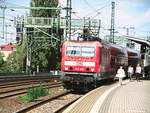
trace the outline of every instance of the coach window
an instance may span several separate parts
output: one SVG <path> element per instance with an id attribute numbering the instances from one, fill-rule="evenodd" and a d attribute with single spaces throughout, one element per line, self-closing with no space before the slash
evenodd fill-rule
<path id="1" fill-rule="evenodd" d="M 104 61 L 104 54 L 100 54 L 101 63 L 100 61 L 101 67 L 105 64 L 103 63 Z M 100 51 L 102 52 L 100 53 L 104 53 L 104 49 L 102 47 Z"/>
<path id="2" fill-rule="evenodd" d="M 100 64 L 102 60 L 101 61 L 102 57 L 102 54 L 100 54 L 99 64 Z M 99 50 L 102 51 L 102 50 L 99 46 Z M 102 52 L 101 51 L 101 53 L 102 53 Z"/>
<path id="3" fill-rule="evenodd" d="M 117 56 L 116 63 L 117 65 L 121 65 L 121 60 L 122 60 L 120 56 Z"/>
<path id="4" fill-rule="evenodd" d="M 114 65 L 115 63 L 115 57 L 113 56 L 111 56 L 111 65 Z"/>

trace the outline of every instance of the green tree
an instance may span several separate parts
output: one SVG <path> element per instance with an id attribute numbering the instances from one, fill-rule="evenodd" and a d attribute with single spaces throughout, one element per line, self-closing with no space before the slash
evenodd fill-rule
<path id="1" fill-rule="evenodd" d="M 10 72 L 14 73 L 12 72 L 18 72 L 19 70 L 18 69 L 19 65 L 17 65 L 16 52 L 15 51 L 11 53 L 7 59 L 6 63 L 5 64 L 5 68 L 6 66 L 7 73 L 12 73 Z"/>
<path id="2" fill-rule="evenodd" d="M 42 9 L 36 10 L 32 9 L 31 11 L 31 15 L 34 17 L 57 17 L 58 13 L 58 11 L 56 10 L 46 9 L 48 10 Z M 58 0 L 31 0 L 30 5 L 32 7 L 57 7 L 58 5 Z"/>
<path id="3" fill-rule="evenodd" d="M 60 59 L 60 53 L 59 48 L 60 50 L 60 45 L 57 41 L 55 46 L 51 46 L 49 41 L 42 41 L 40 42 L 33 42 L 32 45 L 32 66 L 33 70 L 36 70 L 36 66 L 39 65 L 42 72 L 43 71 L 48 71 L 54 69 L 59 69 Z M 0 72 L 20 72 L 25 71 L 26 65 L 26 59 L 27 55 L 26 51 L 27 51 L 26 45 L 27 47 L 26 39 L 24 39 L 22 44 L 21 46 L 17 46 L 16 51 L 11 54 L 8 58 L 6 62 L 2 60 L 2 56 L 0 53 Z M 39 9 L 41 10 L 36 10 L 32 9 L 30 12 L 33 17 L 56 17 L 59 15 L 59 11 L 55 10 L 45 10 Z M 36 7 L 57 7 L 58 5 L 58 0 L 31 0 L 31 6 Z M 39 32 L 37 33 L 32 33 L 28 34 L 28 36 L 37 37 L 46 37 L 48 36 L 42 33 L 43 32 Z M 49 34 L 53 33 L 51 32 L 52 30 L 50 29 L 42 28 L 41 30 Z M 28 31 L 33 30 L 34 30 L 34 28 L 32 28 Z M 57 37 L 59 37 L 58 35 Z"/>
<path id="4" fill-rule="evenodd" d="M 16 49 L 16 51 L 13 51 L 7 59 L 7 62 L 6 60 L 5 65 L 7 72 L 11 73 L 12 72 L 21 72 L 25 71 L 26 61 L 26 44 L 25 43 L 27 42 L 24 42 L 21 46 L 17 46 Z"/>
<path id="5" fill-rule="evenodd" d="M 3 53 L 0 52 L 0 65 L 1 67 L 4 63 L 3 57 L 4 57 Z"/>
<path id="6" fill-rule="evenodd" d="M 52 46 L 51 43 L 51 41 L 42 41 L 46 39 L 44 37 L 51 39 L 53 39 L 49 36 L 48 36 L 42 32 L 37 32 L 36 34 L 34 33 L 30 34 L 31 37 L 43 37 L 43 40 L 36 42 L 38 41 L 33 41 L 32 46 L 32 70 L 35 71 L 37 65 L 40 66 L 40 71 L 44 71 L 55 70 L 57 66 L 58 69 L 58 65 L 60 62 L 60 51 L 59 53 L 60 47 L 59 48 L 60 43 L 59 42 L 55 42 L 56 44 Z M 59 11 L 57 10 L 45 9 L 47 10 L 41 9 L 37 10 L 33 9 L 32 8 L 30 12 L 33 17 L 52 17 L 57 18 L 55 17 L 59 16 Z M 31 0 L 30 6 L 33 7 L 57 7 L 58 5 L 58 0 Z M 53 34 L 58 38 L 59 37 L 58 34 L 53 33 L 51 33 L 53 32 L 51 28 L 40 28 L 40 29 L 48 34 L 52 35 Z M 54 28 L 54 31 L 56 31 L 56 28 Z"/>
<path id="7" fill-rule="evenodd" d="M 3 59 L 4 56 L 3 53 L 0 52 L 0 72 L 4 72 L 5 70 L 4 64 L 5 62 Z"/>

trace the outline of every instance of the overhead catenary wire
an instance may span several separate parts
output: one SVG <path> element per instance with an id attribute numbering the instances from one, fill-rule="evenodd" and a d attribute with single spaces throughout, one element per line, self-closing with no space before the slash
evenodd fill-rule
<path id="1" fill-rule="evenodd" d="M 22 7 L 22 8 L 28 8 L 24 6 L 17 5 L 13 3 L 7 3 L 7 4 L 12 4 L 16 6 L 19 6 L 18 8 L 21 8 Z M 45 34 L 49 36 L 49 34 L 43 31 L 40 29 L 39 28 L 34 28 L 39 30 Z M 4 5 L 3 7 L 0 8 L 6 8 L 6 9 L 11 7 L 5 7 L 6 5 Z M 42 6 L 41 9 L 45 9 Z M 5 19 L 11 20 L 5 17 Z M 57 40 L 60 41 L 54 37 L 52 37 Z M 17 7 L 14 7 L 14 8 L 17 8 Z M 54 1 L 55 3 L 56 1 Z M 56 3 L 55 4 L 56 4 Z M 34 8 L 33 8 L 34 9 Z M 45 8 L 46 9 L 46 8 Z M 9 15 L 9 14 L 8 14 Z M 9 16 L 10 17 L 10 16 Z"/>
<path id="2" fill-rule="evenodd" d="M 75 13 L 71 13 L 77 17 L 77 18 L 82 19 L 81 17 L 76 14 L 76 11 Z"/>
<path id="3" fill-rule="evenodd" d="M 7 5 L 11 4 L 9 5 L 17 6 L 21 6 L 21 7 L 23 6 L 15 3 L 11 3 L 7 1 L 5 1 L 5 6 L 7 3 Z"/>
<path id="4" fill-rule="evenodd" d="M 87 0 L 84 0 L 84 1 L 87 5 L 88 6 L 94 11 L 97 11 L 92 5 L 91 6 Z"/>
<path id="5" fill-rule="evenodd" d="M 95 13 L 97 14 L 93 16 L 92 19 L 93 19 L 102 13 L 99 12 L 97 13 Z"/>
<path id="6" fill-rule="evenodd" d="M 24 6 L 13 3 L 11 3 L 7 1 L 5 1 L 5 5 L 3 5 L 4 8 L 6 5 L 6 9 L 8 5 L 9 8 L 10 5 L 15 6 L 22 7 L 26 7 Z M 9 9 L 13 12 L 15 12 L 22 13 L 28 9 L 24 9 L 22 12 L 22 8 L 21 11 L 19 11 L 15 9 L 15 11 L 13 8 Z"/>
<path id="7" fill-rule="evenodd" d="M 15 34 L 12 32 L 5 32 L 3 33 L 11 34 Z M 2 33 L 4 32 L 2 31 L 0 31 Z"/>
<path id="8" fill-rule="evenodd" d="M 90 7 L 93 11 L 89 13 L 84 16 L 86 17 L 90 15 L 94 13 L 92 12 L 95 11 L 93 12 L 99 13 L 99 11 L 111 5 L 112 4 L 108 3 L 102 7 L 101 7 L 97 9 L 90 5 L 87 1 L 88 0 L 84 0 L 86 4 Z"/>

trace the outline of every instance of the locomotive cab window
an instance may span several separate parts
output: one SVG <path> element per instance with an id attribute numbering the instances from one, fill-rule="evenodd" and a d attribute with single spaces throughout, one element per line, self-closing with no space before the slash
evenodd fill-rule
<path id="1" fill-rule="evenodd" d="M 95 48 L 94 47 L 82 46 L 81 49 L 82 53 L 81 51 L 82 54 L 80 55 L 83 57 L 94 57 L 95 55 Z"/>
<path id="2" fill-rule="evenodd" d="M 5 49 L 5 47 L 0 47 L 0 51 L 1 50 Z"/>
<path id="3" fill-rule="evenodd" d="M 80 47 L 78 46 L 67 46 L 66 51 L 67 56 L 80 56 L 81 52 L 80 54 Z"/>
<path id="4" fill-rule="evenodd" d="M 94 57 L 95 55 L 95 47 L 85 46 L 67 46 L 66 51 L 66 55 L 69 56 L 83 57 Z"/>

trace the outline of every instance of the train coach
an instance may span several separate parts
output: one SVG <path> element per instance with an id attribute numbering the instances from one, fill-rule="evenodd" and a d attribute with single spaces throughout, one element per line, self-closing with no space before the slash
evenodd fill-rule
<path id="1" fill-rule="evenodd" d="M 110 73 L 109 74 L 114 76 L 115 74 L 116 76 L 117 69 L 121 66 L 123 66 L 125 70 L 127 70 L 128 64 L 128 56 L 127 51 L 123 48 L 114 44 L 109 44 L 110 52 Z"/>
<path id="2" fill-rule="evenodd" d="M 131 65 L 135 68 L 139 62 L 141 58 L 141 57 L 137 51 L 129 49 L 127 49 L 128 59 L 128 65 Z"/>
<path id="3" fill-rule="evenodd" d="M 97 87 L 97 83 L 101 82 L 103 80 L 114 80 L 116 72 L 120 65 L 127 69 L 128 63 L 128 54 L 126 50 L 124 48 L 116 46 L 115 44 L 110 44 L 97 41 L 65 41 L 62 47 L 62 53 L 61 70 L 63 73 L 63 74 L 61 78 L 63 82 L 65 88 L 70 89 L 76 90 L 80 89 L 87 90 L 92 88 Z"/>

